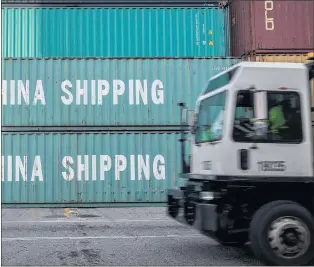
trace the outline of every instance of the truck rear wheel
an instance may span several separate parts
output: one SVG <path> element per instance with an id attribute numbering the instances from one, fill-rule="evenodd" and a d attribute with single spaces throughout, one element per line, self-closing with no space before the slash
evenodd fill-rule
<path id="1" fill-rule="evenodd" d="M 266 204 L 257 211 L 252 220 L 250 228 L 250 240 L 253 251 L 257 258 L 270 265 L 307 265 L 314 257 L 314 219 L 310 212 L 299 204 L 289 201 L 275 201 Z"/>

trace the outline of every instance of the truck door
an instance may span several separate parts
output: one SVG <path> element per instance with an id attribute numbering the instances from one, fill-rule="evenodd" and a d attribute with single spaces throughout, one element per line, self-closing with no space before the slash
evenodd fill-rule
<path id="1" fill-rule="evenodd" d="M 194 139 L 193 153 L 192 172 L 196 173 L 205 174 L 210 174 L 214 171 L 212 167 L 218 159 L 217 158 L 217 151 L 219 151 L 221 144 L 220 140 L 222 139 L 223 135 L 223 131 L 225 119 L 225 111 L 226 99 L 227 91 L 222 90 L 214 95 L 204 98 L 200 103 L 197 114 L 196 127 Z"/>
<path id="2" fill-rule="evenodd" d="M 239 91 L 237 97 L 238 100 L 235 111 L 235 117 L 232 138 L 235 143 L 237 162 L 239 162 L 237 168 L 240 174 L 245 173 L 249 175 L 264 176 L 310 176 L 312 171 L 310 147 L 303 129 L 302 124 L 303 119 L 301 105 L 301 96 L 298 92 L 289 90 L 281 91 L 268 91 L 266 95 L 267 126 L 263 136 L 256 136 L 253 126 L 248 119 L 254 117 L 253 106 L 254 99 L 247 97 L 247 101 L 238 101 L 245 98 L 249 92 Z"/>

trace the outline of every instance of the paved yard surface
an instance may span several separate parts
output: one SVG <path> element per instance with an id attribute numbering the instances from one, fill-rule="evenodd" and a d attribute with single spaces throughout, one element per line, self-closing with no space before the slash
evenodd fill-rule
<path id="1" fill-rule="evenodd" d="M 165 208 L 109 208 L 105 209 L 2 209 L 2 265 L 40 265 L 44 266 L 59 265 L 131 265 L 135 266 L 144 265 L 195 265 L 262 265 L 252 257 L 249 247 L 242 249 L 221 246 L 214 241 L 201 235 L 196 231 L 171 220 L 165 215 Z"/>

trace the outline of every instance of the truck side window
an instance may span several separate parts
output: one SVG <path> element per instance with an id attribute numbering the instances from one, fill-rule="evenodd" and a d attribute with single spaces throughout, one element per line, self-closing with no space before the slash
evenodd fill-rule
<path id="1" fill-rule="evenodd" d="M 255 135 L 254 126 L 251 120 L 254 118 L 254 112 L 253 99 L 247 91 L 239 91 L 237 98 L 237 102 L 235 110 L 233 133 L 233 138 L 235 142 L 248 142 L 271 143 L 299 143 L 303 141 L 302 122 L 300 103 L 300 97 L 298 93 L 289 91 L 282 92 L 274 91 L 268 91 L 267 94 L 268 118 L 267 117 L 268 127 L 266 135 L 258 139 Z"/>
<path id="2" fill-rule="evenodd" d="M 197 143 L 211 142 L 220 140 L 223 135 L 224 119 L 223 119 L 225 107 L 226 96 L 226 92 L 221 92 L 216 95 L 212 96 L 201 101 L 199 109 L 197 116 L 196 124 L 195 141 Z"/>
<path id="3" fill-rule="evenodd" d="M 254 113 L 253 100 L 252 95 L 247 91 L 238 91 L 235 111 L 234 122 L 233 133 L 233 137 L 234 141 L 239 142 L 250 142 L 252 141 L 252 137 L 254 134 L 254 126 L 251 121 L 254 117 Z"/>
<path id="4" fill-rule="evenodd" d="M 300 103 L 300 95 L 296 92 L 287 91 L 283 92 L 267 92 L 268 108 L 268 137 L 269 141 L 273 142 L 286 143 L 299 143 L 303 141 L 302 121 Z"/>

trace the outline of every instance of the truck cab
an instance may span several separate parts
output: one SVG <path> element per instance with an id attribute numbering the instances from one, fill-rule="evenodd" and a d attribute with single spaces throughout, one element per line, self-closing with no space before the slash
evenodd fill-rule
<path id="1" fill-rule="evenodd" d="M 180 176 L 185 180 L 184 186 L 168 190 L 168 215 L 182 223 L 190 225 L 224 245 L 242 246 L 249 241 L 256 257 L 266 263 L 273 265 L 300 265 L 307 264 L 314 259 L 314 206 L 313 137 L 311 107 L 311 94 L 309 80 L 313 78 L 313 64 L 242 62 L 211 78 L 198 98 L 194 112 L 194 119 L 188 132 L 182 129 L 182 160 L 183 170 Z M 190 163 L 186 163 L 183 143 L 190 133 L 191 158 Z M 186 114 L 187 108 L 181 103 L 182 114 Z M 186 122 L 182 115 L 182 125 L 186 126 Z"/>
<path id="2" fill-rule="evenodd" d="M 310 93 L 308 78 L 308 69 L 302 64 L 243 62 L 211 80 L 207 88 L 198 99 L 195 112 L 196 118 L 192 146 L 192 156 L 191 172 L 203 175 L 255 177 L 256 178 L 280 179 L 284 176 L 286 180 L 294 177 L 306 179 L 313 176 L 313 162 L 312 135 Z M 254 119 L 263 119 L 271 122 L 272 116 L 271 111 L 277 108 L 282 112 L 285 122 L 285 127 L 279 134 L 274 131 L 275 126 L 265 123 L 265 132 L 259 135 L 255 134 Z M 219 88 L 214 88 L 217 79 Z M 219 84 L 220 78 L 224 83 Z"/>

